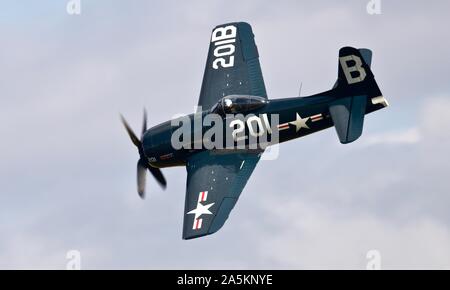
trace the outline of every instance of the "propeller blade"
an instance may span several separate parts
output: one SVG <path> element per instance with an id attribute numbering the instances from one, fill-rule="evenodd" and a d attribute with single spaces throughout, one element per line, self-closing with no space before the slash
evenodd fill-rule
<path id="1" fill-rule="evenodd" d="M 141 137 L 141 139 L 143 135 L 147 130 L 147 113 L 145 108 L 144 107 L 143 123 L 142 128 Z"/>
<path id="2" fill-rule="evenodd" d="M 146 176 L 146 172 L 147 168 L 140 159 L 137 164 L 137 187 L 139 196 L 143 199 L 145 198 L 145 194 Z"/>
<path id="3" fill-rule="evenodd" d="M 144 154 L 141 141 L 137 137 L 125 119 L 121 114 L 121 120 L 131 140 L 136 147 L 138 147 L 140 158 L 137 164 L 137 189 L 139 196 L 143 199 L 145 198 L 146 176 L 146 170 L 148 169 L 160 185 L 161 187 L 165 189 L 167 185 L 166 179 L 164 177 L 160 169 L 151 166 L 146 160 L 145 154 Z M 143 122 L 142 129 L 141 138 L 147 130 L 147 113 L 145 109 L 144 110 Z"/>
<path id="4" fill-rule="evenodd" d="M 159 168 L 151 167 L 153 166 L 148 166 L 148 168 L 151 173 L 163 189 L 165 189 L 167 185 L 167 183 L 164 176 Z"/>
<path id="5" fill-rule="evenodd" d="M 141 147 L 141 143 L 140 141 L 135 134 L 131 128 L 128 124 L 123 116 L 121 114 L 121 120 L 131 140 L 135 146 L 139 148 Z"/>

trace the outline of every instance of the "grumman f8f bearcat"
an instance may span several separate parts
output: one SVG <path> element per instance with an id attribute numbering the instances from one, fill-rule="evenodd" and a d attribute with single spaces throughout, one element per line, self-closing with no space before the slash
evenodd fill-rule
<path id="1" fill-rule="evenodd" d="M 215 233 L 223 226 L 260 158 L 264 150 L 263 146 L 252 147 L 248 137 L 256 136 L 256 143 L 261 142 L 258 138 L 269 135 L 269 144 L 280 143 L 323 130 L 334 126 L 341 143 L 346 144 L 356 140 L 362 135 L 364 115 L 386 107 L 388 103 L 381 93 L 370 68 L 372 55 L 371 50 L 348 47 L 340 48 L 338 62 L 338 77 L 332 89 L 312 96 L 281 99 L 268 99 L 259 62 L 259 57 L 251 26 L 243 22 L 220 25 L 213 29 L 209 49 L 198 105 L 199 111 L 185 117 L 194 122 L 198 117 L 203 118 L 214 114 L 222 121 L 225 138 L 231 134 L 233 143 L 244 140 L 244 149 L 233 147 L 218 147 L 212 148 L 197 144 L 198 138 L 186 138 L 189 147 L 176 148 L 173 143 L 173 136 L 181 126 L 172 120 L 161 124 L 147 130 L 145 111 L 141 138 L 137 137 L 123 118 L 123 123 L 133 143 L 138 149 L 140 157 L 137 164 L 137 183 L 139 196 L 144 197 L 146 172 L 148 169 L 164 189 L 167 182 L 159 169 L 167 167 L 185 166 L 187 171 L 187 180 L 183 232 L 183 239 L 191 239 Z M 191 131 L 200 130 L 200 139 L 212 124 L 200 123 L 200 129 L 195 128 Z"/>

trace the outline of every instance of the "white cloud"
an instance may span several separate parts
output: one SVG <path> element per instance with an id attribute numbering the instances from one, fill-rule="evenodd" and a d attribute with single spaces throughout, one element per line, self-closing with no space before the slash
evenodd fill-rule
<path id="1" fill-rule="evenodd" d="M 418 128 L 412 128 L 402 131 L 373 134 L 370 134 L 364 137 L 362 143 L 367 146 L 380 145 L 380 144 L 385 145 L 396 145 L 415 144 L 421 141 L 421 137 L 420 132 Z"/>

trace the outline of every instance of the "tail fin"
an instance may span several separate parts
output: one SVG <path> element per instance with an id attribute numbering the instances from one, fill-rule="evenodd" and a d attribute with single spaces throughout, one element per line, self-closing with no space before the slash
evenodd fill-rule
<path id="1" fill-rule="evenodd" d="M 362 58 L 369 68 L 371 67 L 372 55 L 372 51 L 369 49 L 362 48 L 358 50 Z M 338 73 L 338 81 L 337 79 L 333 87 L 334 90 L 338 85 L 339 83 L 339 80 L 345 80 L 345 74 L 343 75 L 341 75 L 341 65 L 339 60 Z M 340 58 L 341 56 L 341 51 L 339 56 Z"/>
<path id="2" fill-rule="evenodd" d="M 374 76 L 370 67 L 372 59 L 372 52 L 368 49 L 358 49 L 350 47 L 345 47 L 340 49 L 339 54 L 338 79 L 334 89 L 344 96 L 353 95 L 362 93 L 371 95 L 373 94 L 379 96 L 381 93 L 374 79 Z"/>
<path id="3" fill-rule="evenodd" d="M 334 123 L 339 138 L 341 143 L 346 144 L 355 141 L 361 136 L 363 128 L 364 115 L 372 111 L 380 109 L 388 105 L 381 93 L 370 67 L 372 58 L 372 52 L 367 49 L 358 49 L 350 47 L 345 47 L 339 50 L 339 58 L 338 79 L 332 91 L 336 100 L 329 105 L 330 114 Z"/>

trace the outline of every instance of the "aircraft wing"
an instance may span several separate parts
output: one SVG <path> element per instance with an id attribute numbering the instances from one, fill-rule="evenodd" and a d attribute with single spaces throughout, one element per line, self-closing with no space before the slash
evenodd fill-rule
<path id="1" fill-rule="evenodd" d="M 259 61 L 259 56 L 251 26 L 247 23 L 242 22 L 220 25 L 214 28 L 212 32 L 209 49 L 198 106 L 205 110 L 209 109 L 220 99 L 225 96 L 234 94 L 241 95 L 253 95 L 267 98 L 266 91 Z"/>
<path id="2" fill-rule="evenodd" d="M 240 151 L 243 153 L 238 153 L 235 151 L 226 152 L 210 151 L 204 151 L 193 155 L 188 161 L 187 166 L 187 183 L 184 220 L 183 229 L 183 239 L 191 239 L 211 234 L 217 231 L 223 226 L 260 158 L 261 152 L 257 153 L 249 151 Z"/>

